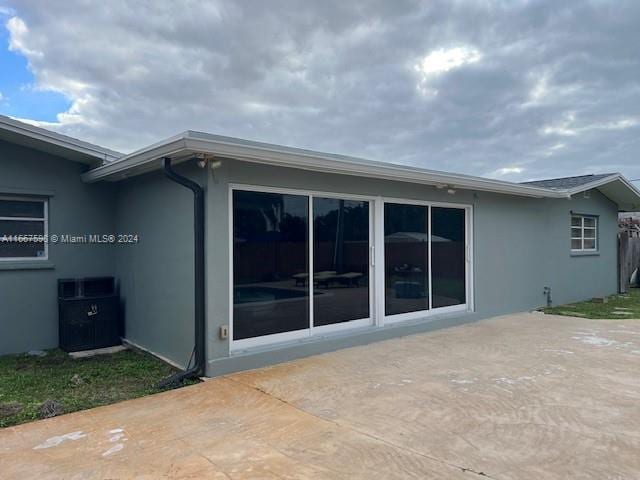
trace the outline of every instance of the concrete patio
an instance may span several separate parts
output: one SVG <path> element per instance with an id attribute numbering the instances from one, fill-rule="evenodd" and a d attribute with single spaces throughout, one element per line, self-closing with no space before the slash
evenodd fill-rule
<path id="1" fill-rule="evenodd" d="M 104 478 L 327 478 L 412 478 L 575 479 L 638 478 L 640 470 L 640 320 L 603 321 L 519 313 L 473 324 L 344 350 L 258 370 L 213 379 L 199 385 L 0 431 L 0 475 L 1 479 Z"/>

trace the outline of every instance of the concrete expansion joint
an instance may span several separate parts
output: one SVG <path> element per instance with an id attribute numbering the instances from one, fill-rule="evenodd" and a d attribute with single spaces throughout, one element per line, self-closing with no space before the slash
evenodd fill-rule
<path id="1" fill-rule="evenodd" d="M 291 403 L 286 400 L 272 394 L 260 387 L 255 385 L 251 385 L 231 376 L 224 376 L 224 378 L 240 384 L 248 388 L 255 390 L 288 406 L 293 408 L 302 413 L 313 417 L 317 419 L 351 431 L 398 449 L 403 450 L 427 459 L 438 462 L 453 468 L 458 469 L 464 473 L 469 473 L 489 479 L 496 480 L 496 478 L 484 472 L 461 466 L 423 453 L 389 441 L 385 439 L 369 433 L 362 431 L 340 422 L 335 421 L 316 415 L 297 406 Z"/>

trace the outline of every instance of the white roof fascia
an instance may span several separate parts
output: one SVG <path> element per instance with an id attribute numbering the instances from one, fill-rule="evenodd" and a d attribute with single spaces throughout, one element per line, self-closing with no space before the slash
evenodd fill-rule
<path id="1" fill-rule="evenodd" d="M 176 155 L 183 156 L 189 153 L 187 149 L 185 139 L 180 137 L 173 137 L 165 142 L 142 149 L 124 157 L 115 162 L 110 163 L 97 167 L 86 172 L 81 175 L 82 180 L 87 183 L 92 183 L 101 180 L 117 181 L 161 168 L 161 159 L 165 157 L 175 158 Z"/>
<path id="2" fill-rule="evenodd" d="M 622 175 L 618 173 L 597 181 L 577 187 L 567 191 L 571 195 L 602 186 L 616 180 L 620 181 L 627 187 L 631 190 L 640 198 L 640 190 Z"/>
<path id="3" fill-rule="evenodd" d="M 543 197 L 547 196 L 564 198 L 568 196 L 561 192 L 554 192 L 537 187 L 528 187 L 524 188 L 520 185 L 488 179 L 427 170 L 413 167 L 370 161 L 363 163 L 352 161 L 338 160 L 327 156 L 285 152 L 271 149 L 251 147 L 249 152 L 244 146 L 220 142 L 216 143 L 216 148 L 209 150 L 207 142 L 200 140 L 191 140 L 187 142 L 190 150 L 256 163 L 330 173 L 345 174 L 414 183 L 434 185 L 445 185 L 455 188 L 463 188 L 536 197 Z"/>
<path id="4" fill-rule="evenodd" d="M 565 191 L 571 196 L 593 189 L 599 189 L 617 181 L 623 184 L 637 200 L 628 204 L 622 199 L 618 198 L 617 200 L 611 199 L 613 201 L 618 204 L 623 211 L 635 210 L 636 208 L 640 208 L 640 190 L 623 176 L 622 174 L 616 173 L 605 178 L 570 189 Z M 606 196 L 610 196 L 603 191 L 600 191 Z"/>
<path id="5" fill-rule="evenodd" d="M 244 161 L 286 167 L 329 173 L 344 174 L 430 185 L 436 185 L 540 198 L 569 198 L 566 192 L 471 176 L 453 174 L 400 165 L 365 160 L 313 151 L 257 143 L 244 144 L 239 140 L 216 137 L 209 138 L 205 135 L 186 132 L 128 155 L 115 162 L 101 166 L 84 173 L 82 177 L 85 182 L 93 182 L 101 180 L 118 180 L 159 168 L 161 157 L 178 155 L 184 157 L 196 153 L 202 153 Z"/>
<path id="6" fill-rule="evenodd" d="M 35 140 L 60 147 L 84 155 L 91 157 L 96 160 L 101 160 L 107 162 L 112 162 L 123 156 L 121 153 L 94 145 L 71 137 L 53 132 L 49 130 L 25 123 L 0 114 L 0 129 L 9 132 Z"/>

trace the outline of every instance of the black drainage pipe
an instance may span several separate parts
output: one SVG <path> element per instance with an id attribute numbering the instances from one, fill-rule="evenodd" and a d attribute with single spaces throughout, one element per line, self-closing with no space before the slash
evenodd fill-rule
<path id="1" fill-rule="evenodd" d="M 163 158 L 162 168 L 165 175 L 171 180 L 193 191 L 194 203 L 194 261 L 195 283 L 194 287 L 195 293 L 194 297 L 195 305 L 195 323 L 194 327 L 195 339 L 194 348 L 192 357 L 195 361 L 194 366 L 190 368 L 191 358 L 185 370 L 163 380 L 157 386 L 161 388 L 171 385 L 178 384 L 187 379 L 204 375 L 205 370 L 205 280 L 204 267 L 205 263 L 204 208 L 204 190 L 200 185 L 187 178 L 176 173 L 172 168 L 170 158 Z"/>

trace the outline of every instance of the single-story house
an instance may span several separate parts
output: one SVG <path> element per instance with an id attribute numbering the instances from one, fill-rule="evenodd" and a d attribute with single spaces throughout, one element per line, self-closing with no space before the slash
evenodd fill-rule
<path id="1" fill-rule="evenodd" d="M 57 278 L 109 276 L 116 277 L 126 320 L 125 340 L 186 368 L 195 349 L 194 361 L 201 374 L 214 375 L 387 338 L 475 321 L 482 318 L 616 293 L 617 289 L 617 246 L 618 212 L 640 210 L 640 192 L 620 174 L 591 175 L 520 184 L 188 131 L 126 155 L 0 116 L 0 241 L 0 271 L 0 354 L 55 347 L 58 343 Z M 10 241 L 17 235 L 41 235 L 47 241 Z"/>

